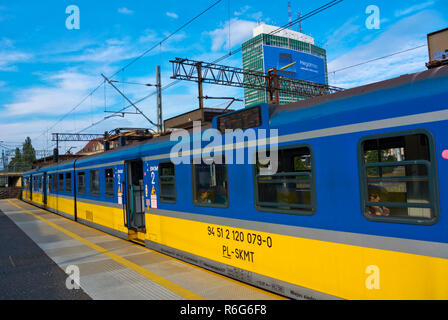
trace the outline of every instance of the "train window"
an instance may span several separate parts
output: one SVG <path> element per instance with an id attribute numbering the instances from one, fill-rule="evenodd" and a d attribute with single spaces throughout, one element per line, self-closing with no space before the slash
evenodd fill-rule
<path id="1" fill-rule="evenodd" d="M 71 173 L 66 173 L 65 176 L 65 188 L 66 192 L 71 193 L 72 190 Z"/>
<path id="2" fill-rule="evenodd" d="M 361 159 L 362 203 L 364 215 L 369 219 L 405 223 L 433 223 L 438 213 L 438 202 L 436 188 L 434 158 L 432 150 L 433 145 L 431 136 L 423 133 L 412 133 L 393 136 L 388 135 L 372 138 L 366 138 L 361 141 Z"/>
<path id="3" fill-rule="evenodd" d="M 227 166 L 224 164 L 219 164 L 215 163 L 207 164 L 202 161 L 201 164 L 195 164 L 192 166 L 193 174 L 193 196 L 195 205 L 201 206 L 224 207 L 228 207 L 228 187 Z"/>
<path id="4" fill-rule="evenodd" d="M 99 195 L 100 191 L 99 176 L 99 170 L 91 170 L 90 173 L 90 194 L 95 196 Z"/>
<path id="5" fill-rule="evenodd" d="M 78 188 L 78 194 L 86 194 L 86 185 L 85 176 L 85 172 L 79 172 L 78 175 L 78 182 L 77 180 Z"/>
<path id="6" fill-rule="evenodd" d="M 52 190 L 53 192 L 57 192 L 57 179 L 58 175 L 57 174 L 53 174 Z"/>
<path id="7" fill-rule="evenodd" d="M 265 211 L 293 214 L 312 214 L 315 210 L 315 198 L 313 174 L 313 162 L 311 150 L 308 146 L 295 147 L 279 148 L 278 153 L 278 163 L 277 172 L 270 174 L 261 174 L 260 170 L 262 167 L 268 168 L 270 164 L 262 165 L 257 158 L 255 169 L 256 174 L 255 181 L 255 196 L 257 209 Z"/>
<path id="8" fill-rule="evenodd" d="M 158 167 L 159 169 L 159 197 L 161 202 L 175 203 L 177 197 L 176 190 L 175 171 L 175 167 L 173 163 L 169 162 L 159 163 Z"/>
<path id="9" fill-rule="evenodd" d="M 62 173 L 58 175 L 58 188 L 60 192 L 63 192 L 64 190 L 64 174 Z"/>
<path id="10" fill-rule="evenodd" d="M 109 169 L 105 169 L 105 192 L 106 196 L 111 197 L 115 196 L 114 195 L 114 180 L 113 169 L 111 168 L 107 168 Z"/>

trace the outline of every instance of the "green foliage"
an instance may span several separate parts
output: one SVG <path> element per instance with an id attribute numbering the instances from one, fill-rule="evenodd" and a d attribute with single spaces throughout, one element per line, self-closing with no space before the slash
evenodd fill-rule
<path id="1" fill-rule="evenodd" d="M 382 158 L 378 159 L 378 150 L 369 150 L 365 152 L 365 162 L 368 163 L 391 162 L 395 162 L 397 161 L 397 157 L 395 155 L 391 154 L 390 150 L 381 150 L 381 157 Z M 379 167 L 372 167 L 367 169 L 367 172 L 368 176 L 373 177 L 378 177 L 380 172 Z M 381 171 L 382 175 L 389 174 L 393 172 L 394 168 L 393 166 L 389 167 L 382 167 Z"/>
<path id="2" fill-rule="evenodd" d="M 32 145 L 31 140 L 28 136 L 22 146 L 22 150 L 17 147 L 15 151 L 15 156 L 13 160 L 9 164 L 7 169 L 11 172 L 20 172 L 29 170 L 32 168 L 32 164 L 36 159 L 36 155 L 35 150 Z"/>

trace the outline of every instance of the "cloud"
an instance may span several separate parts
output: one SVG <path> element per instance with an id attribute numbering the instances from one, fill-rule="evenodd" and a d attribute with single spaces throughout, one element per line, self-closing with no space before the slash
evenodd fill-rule
<path id="1" fill-rule="evenodd" d="M 409 7 L 405 9 L 399 10 L 395 12 L 395 17 L 399 17 L 410 14 L 411 13 L 422 10 L 423 9 L 434 4 L 434 1 L 432 0 L 426 2 Z"/>
<path id="2" fill-rule="evenodd" d="M 117 39 L 108 39 L 103 43 L 97 46 L 85 48 L 81 52 L 69 55 L 65 55 L 60 57 L 55 60 L 58 60 L 68 62 L 94 62 L 111 63 L 120 61 L 134 57 L 137 55 L 136 48 L 133 48 L 130 39 L 119 40 Z"/>
<path id="3" fill-rule="evenodd" d="M 161 40 L 158 35 L 156 31 L 150 29 L 146 29 L 143 33 L 144 34 L 140 36 L 138 40 L 141 43 L 154 42 L 159 41 Z"/>
<path id="4" fill-rule="evenodd" d="M 14 41 L 8 38 L 4 37 L 1 39 L 0 40 L 0 47 L 5 48 L 14 48 Z"/>
<path id="5" fill-rule="evenodd" d="M 329 37 L 325 45 L 326 46 L 334 48 L 336 46 L 340 43 L 346 42 L 347 38 L 356 36 L 356 34 L 360 32 L 361 26 L 360 24 L 355 22 L 359 19 L 359 15 L 351 18 L 340 27 L 333 31 Z"/>
<path id="6" fill-rule="evenodd" d="M 399 21 L 384 31 L 375 39 L 367 43 L 358 46 L 330 61 L 328 65 L 329 75 L 329 82 L 333 85 L 348 88 L 383 80 L 408 73 L 412 73 L 426 69 L 425 64 L 428 60 L 427 48 L 425 47 L 409 51 L 348 69 L 339 71 L 335 75 L 330 72 L 388 55 L 417 47 L 426 44 L 426 34 L 431 30 L 436 30 L 447 23 L 435 11 L 424 11 L 417 14 L 405 18 Z"/>
<path id="7" fill-rule="evenodd" d="M 230 28 L 230 44 L 233 46 L 251 38 L 253 33 L 253 29 L 256 27 L 257 23 L 252 21 L 244 20 L 234 18 L 226 22 L 222 28 L 215 29 L 214 31 L 206 32 L 212 39 L 212 51 L 216 51 L 224 49 L 229 47 L 229 26 Z"/>
<path id="8" fill-rule="evenodd" d="M 125 7 L 121 8 L 120 9 L 119 7 L 118 12 L 122 14 L 130 15 L 134 13 L 135 12 Z"/>
<path id="9" fill-rule="evenodd" d="M 34 56 L 32 55 L 27 53 L 15 51 L 0 51 L 0 71 L 17 71 L 17 68 L 15 64 L 20 63 L 27 62 Z"/>
<path id="10" fill-rule="evenodd" d="M 244 6 L 237 11 L 234 12 L 234 15 L 237 16 L 243 15 L 245 13 L 251 8 L 249 5 L 246 5 Z"/>
<path id="11" fill-rule="evenodd" d="M 72 71 L 62 71 L 42 78 L 49 85 L 23 89 L 16 94 L 15 102 L 5 105 L 2 118 L 35 115 L 61 115 L 71 110 L 77 102 L 81 101 L 86 96 L 90 90 L 99 84 L 99 80 L 97 76 L 92 76 Z M 85 104 L 80 107 L 78 111 L 88 109 L 95 105 L 101 105 L 103 101 L 100 96 L 92 96 L 92 98 L 87 100 Z"/>
<path id="12" fill-rule="evenodd" d="M 170 17 L 174 19 L 178 19 L 179 15 L 178 17 L 178 14 L 171 12 L 166 12 L 166 14 L 169 18 Z"/>

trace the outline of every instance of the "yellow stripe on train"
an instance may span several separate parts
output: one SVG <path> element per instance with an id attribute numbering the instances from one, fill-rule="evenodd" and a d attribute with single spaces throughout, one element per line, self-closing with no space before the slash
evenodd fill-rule
<path id="1" fill-rule="evenodd" d="M 261 232 L 238 228 L 233 228 L 206 223 L 150 214 L 147 218 L 148 238 L 154 242 L 226 264 L 324 293 L 348 299 L 448 299 L 448 260 L 444 259 L 329 242 Z"/>
<path id="2" fill-rule="evenodd" d="M 147 239 L 157 243 L 209 259 L 313 290 L 347 299 L 448 299 L 448 259 L 438 258 L 412 254 L 295 237 L 256 231 L 151 214 L 146 214 Z M 79 218 L 105 226 L 109 228 L 127 233 L 127 229 L 124 225 L 122 209 L 108 207 L 79 201 L 77 205 Z M 73 215 L 73 200 L 47 196 L 47 206 Z M 33 202 L 39 201 L 33 193 Z"/>

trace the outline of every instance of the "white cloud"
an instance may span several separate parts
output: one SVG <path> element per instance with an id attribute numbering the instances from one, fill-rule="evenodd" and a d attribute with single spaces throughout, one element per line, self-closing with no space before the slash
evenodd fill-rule
<path id="1" fill-rule="evenodd" d="M 144 35 L 140 36 L 138 41 L 141 43 L 153 42 L 161 40 L 158 35 L 156 31 L 150 29 L 146 29 L 143 34 Z"/>
<path id="2" fill-rule="evenodd" d="M 169 17 L 176 19 L 178 19 L 179 15 L 178 17 L 178 14 L 171 12 L 166 12 L 166 15 Z"/>
<path id="3" fill-rule="evenodd" d="M 14 41 L 8 38 L 4 37 L 1 39 L 0 40 L 0 47 L 5 48 L 14 48 Z"/>
<path id="4" fill-rule="evenodd" d="M 399 10 L 395 12 L 395 16 L 398 17 L 400 17 L 426 8 L 434 4 L 434 1 L 432 0 L 430 1 L 429 1 L 412 6 L 405 9 Z"/>
<path id="5" fill-rule="evenodd" d="M 97 76 L 91 76 L 71 71 L 62 71 L 56 74 L 48 76 L 43 79 L 49 85 L 29 88 L 19 91 L 16 95 L 15 102 L 5 105 L 3 112 L 3 118 L 12 117 L 34 115 L 58 115 L 63 114 L 71 110 L 75 104 L 85 97 L 89 91 L 100 83 Z M 88 110 L 93 106 L 101 105 L 103 102 L 99 95 L 87 100 L 78 110 Z"/>
<path id="6" fill-rule="evenodd" d="M 222 28 L 215 29 L 214 31 L 206 32 L 212 39 L 212 51 L 216 51 L 224 49 L 228 49 L 229 43 L 229 23 L 230 25 L 230 42 L 232 47 L 245 41 L 251 38 L 253 29 L 258 23 L 251 21 L 234 18 L 226 22 Z"/>
<path id="7" fill-rule="evenodd" d="M 263 15 L 264 14 L 260 11 L 253 13 L 248 15 L 249 17 L 258 21 L 259 20 L 260 20 Z"/>
<path id="8" fill-rule="evenodd" d="M 30 54 L 22 52 L 14 51 L 0 51 L 0 71 L 16 71 L 17 69 L 16 65 L 15 64 L 29 61 L 33 56 Z"/>
<path id="9" fill-rule="evenodd" d="M 346 41 L 348 37 L 352 37 L 357 35 L 356 34 L 360 32 L 358 31 L 362 28 L 360 24 L 356 22 L 359 18 L 359 16 L 355 16 L 346 21 L 342 26 L 333 31 L 332 31 L 330 36 L 328 36 L 328 39 L 325 45 L 333 48 L 339 44 L 348 41 Z"/>
<path id="10" fill-rule="evenodd" d="M 426 69 L 425 64 L 428 60 L 427 48 L 424 47 L 368 63 L 332 74 L 332 71 L 338 70 L 364 62 L 420 46 L 426 44 L 426 35 L 429 31 L 438 29 L 442 25 L 446 23 L 435 11 L 424 11 L 415 15 L 402 19 L 383 32 L 376 38 L 368 43 L 360 45 L 330 61 L 328 65 L 330 84 L 346 88 L 358 86 L 395 77 L 403 74 L 416 72 Z"/>
<path id="11" fill-rule="evenodd" d="M 136 49 L 132 48 L 132 46 L 129 39 L 120 40 L 114 39 L 110 39 L 105 41 L 105 43 L 95 47 L 90 47 L 85 49 L 80 53 L 59 57 L 60 61 L 73 62 L 94 62 L 111 63 L 120 61 L 131 58 L 137 55 Z"/>
<path id="12" fill-rule="evenodd" d="M 131 10 L 125 7 L 121 8 L 119 8 L 118 11 L 119 13 L 129 15 L 133 14 L 134 11 Z"/>
<path id="13" fill-rule="evenodd" d="M 237 16 L 243 15 L 245 13 L 251 8 L 249 5 L 246 5 L 244 6 L 237 11 L 234 12 L 234 15 Z"/>

